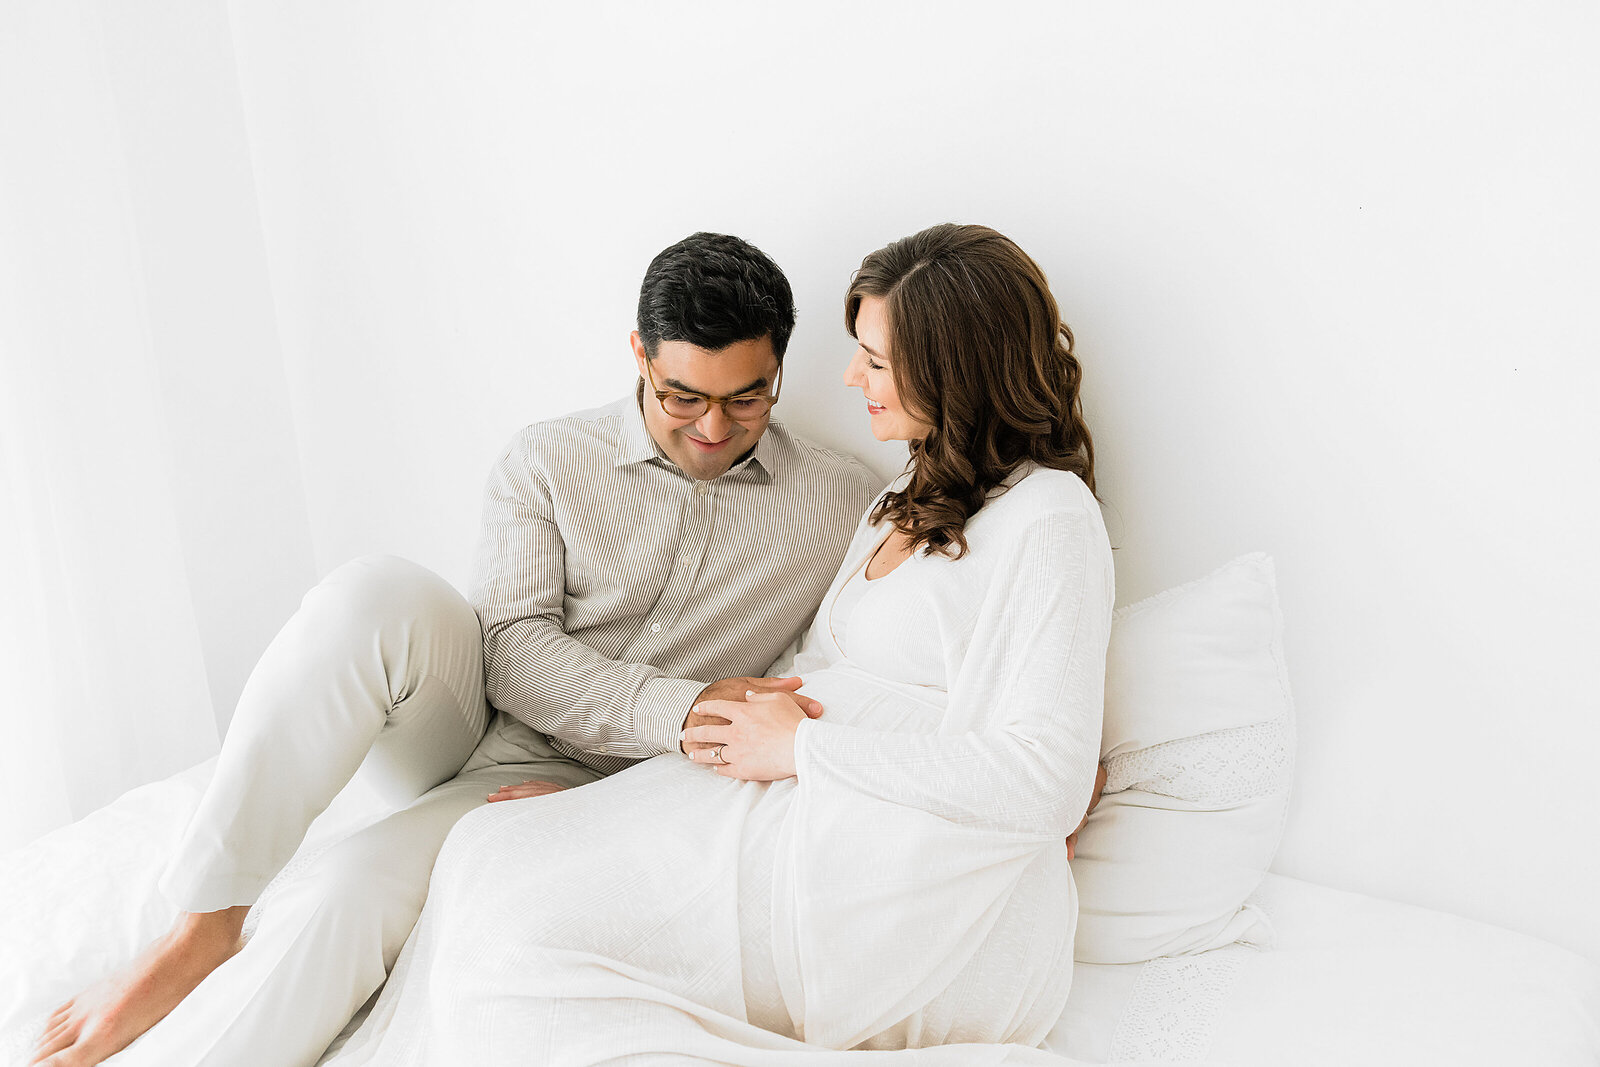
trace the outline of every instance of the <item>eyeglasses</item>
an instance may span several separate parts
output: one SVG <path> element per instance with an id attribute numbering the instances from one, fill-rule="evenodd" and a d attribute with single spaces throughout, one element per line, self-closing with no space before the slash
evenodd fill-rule
<path id="1" fill-rule="evenodd" d="M 650 360 L 646 360 L 646 368 L 652 390 L 667 415 L 675 419 L 697 419 L 706 413 L 712 403 L 720 405 L 727 417 L 735 421 L 754 421 L 766 415 L 777 401 L 781 390 L 782 368 L 780 363 L 772 395 L 744 394 L 720 397 L 698 393 L 656 389 Z"/>

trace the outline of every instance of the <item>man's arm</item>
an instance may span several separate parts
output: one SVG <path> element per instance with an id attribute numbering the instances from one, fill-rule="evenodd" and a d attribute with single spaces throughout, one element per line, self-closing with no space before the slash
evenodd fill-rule
<path id="1" fill-rule="evenodd" d="M 678 749 L 678 736 L 687 712 L 705 687 L 703 682 L 670 678 L 649 664 L 629 664 L 607 658 L 564 632 L 565 549 L 546 480 L 530 459 L 528 434 L 524 431 L 491 470 L 486 491 L 472 600 L 483 626 L 486 691 L 491 703 L 537 730 L 592 753 L 641 759 Z"/>
<path id="2" fill-rule="evenodd" d="M 685 726 L 703 721 L 692 718 L 690 708 L 702 699 L 742 699 L 746 690 L 795 690 L 799 680 L 735 677 L 710 683 L 668 677 L 652 665 L 623 663 L 606 657 L 565 633 L 565 550 L 547 480 L 532 461 L 526 433 L 518 438 L 494 467 L 488 480 L 472 601 L 483 625 L 486 692 L 491 703 L 537 730 L 591 753 L 639 759 L 681 749 L 678 735 Z M 820 712 L 814 700 L 796 696 L 802 704 Z"/>

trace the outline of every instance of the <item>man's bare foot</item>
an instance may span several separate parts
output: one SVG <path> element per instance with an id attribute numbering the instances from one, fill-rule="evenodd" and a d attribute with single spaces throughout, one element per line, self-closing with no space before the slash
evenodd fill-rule
<path id="1" fill-rule="evenodd" d="M 87 1067 L 115 1054 L 166 1016 L 209 974 L 238 950 L 240 934 L 248 907 L 242 906 L 209 913 L 184 913 L 168 933 L 151 944 L 125 970 L 100 983 L 58 1008 L 50 1017 L 30 1063 L 47 1067 Z"/>

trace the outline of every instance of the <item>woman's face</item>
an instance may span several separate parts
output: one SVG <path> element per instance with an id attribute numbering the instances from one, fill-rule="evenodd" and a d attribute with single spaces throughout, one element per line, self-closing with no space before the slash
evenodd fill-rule
<path id="1" fill-rule="evenodd" d="M 878 440 L 921 440 L 931 429 L 931 425 L 912 415 L 902 406 L 896 392 L 891 366 L 894 355 L 889 349 L 885 301 L 881 297 L 866 296 L 861 299 L 856 318 L 855 327 L 858 346 L 843 376 L 845 385 L 862 389 L 868 406 L 873 434 Z"/>

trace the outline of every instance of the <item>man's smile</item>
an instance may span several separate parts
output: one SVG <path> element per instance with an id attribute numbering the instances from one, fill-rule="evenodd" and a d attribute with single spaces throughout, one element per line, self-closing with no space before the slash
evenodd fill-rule
<path id="1" fill-rule="evenodd" d="M 707 454 L 711 454 L 720 450 L 733 440 L 732 435 L 717 442 L 710 442 L 689 435 L 685 435 L 690 442 L 700 451 Z"/>

